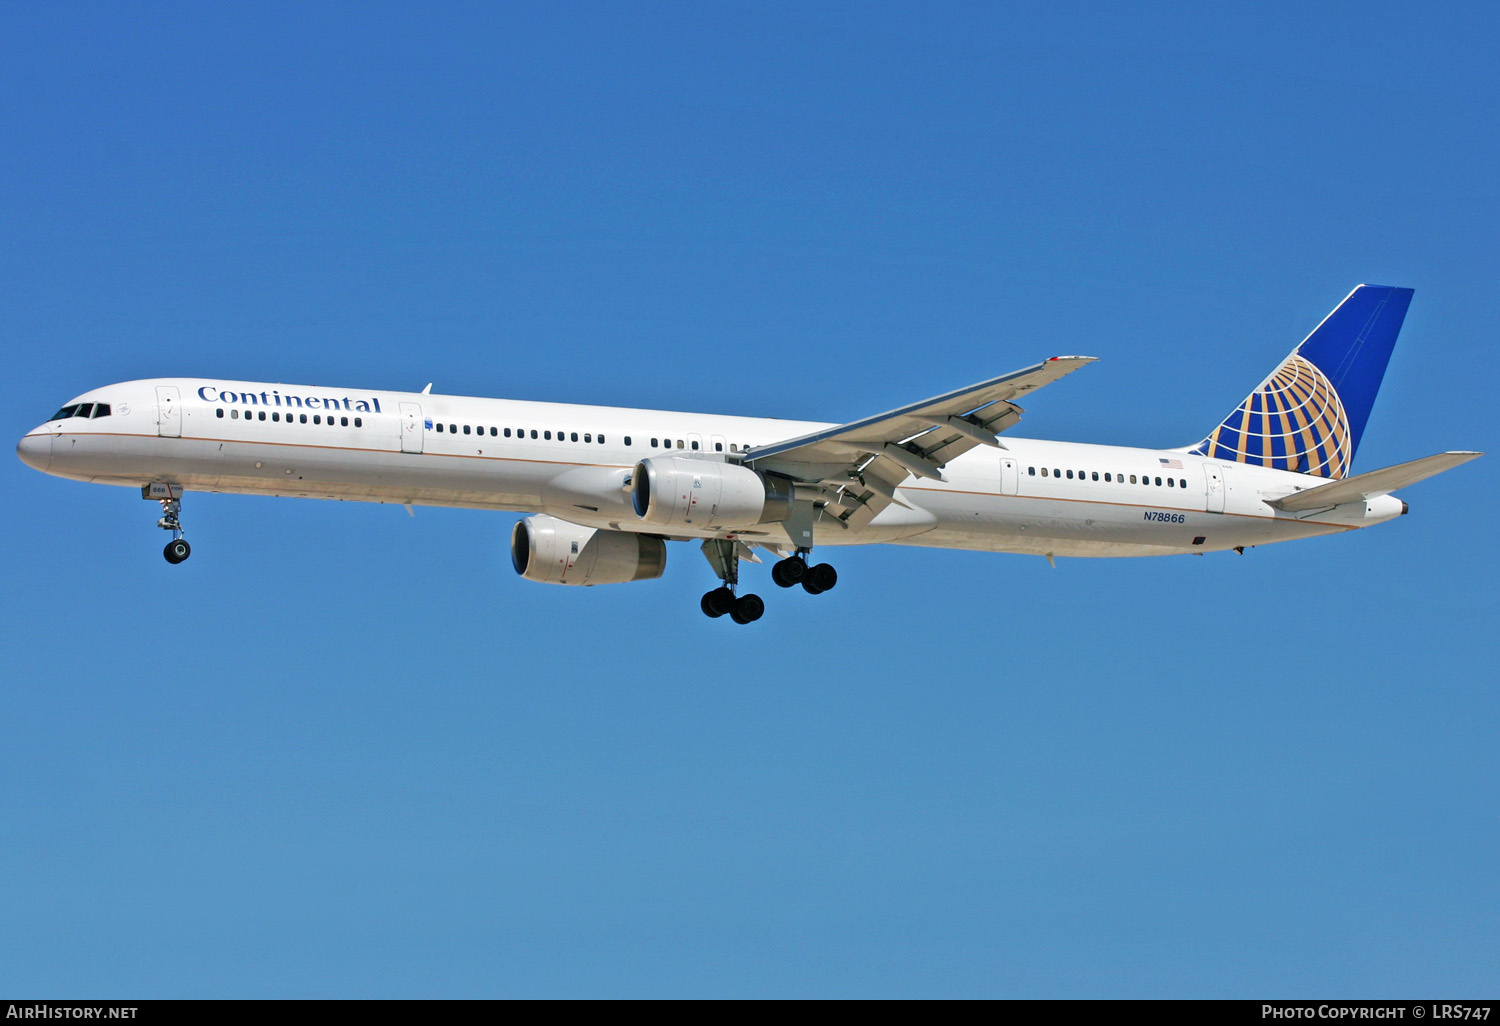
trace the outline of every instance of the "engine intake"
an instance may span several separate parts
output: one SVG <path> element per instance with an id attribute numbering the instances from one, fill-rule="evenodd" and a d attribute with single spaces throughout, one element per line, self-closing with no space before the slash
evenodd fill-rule
<path id="1" fill-rule="evenodd" d="M 526 580 L 542 583 L 586 586 L 654 579 L 663 575 L 666 559 L 666 544 L 662 538 L 628 532 L 595 529 L 581 526 L 546 515 L 535 515 L 517 522 L 512 530 L 511 555 L 515 571 Z"/>
<path id="2" fill-rule="evenodd" d="M 638 463 L 633 471 L 631 500 L 634 511 L 643 522 L 663 527 L 732 528 L 786 520 L 791 514 L 794 487 L 789 479 L 758 472 L 740 465 L 679 457 L 652 457 Z"/>

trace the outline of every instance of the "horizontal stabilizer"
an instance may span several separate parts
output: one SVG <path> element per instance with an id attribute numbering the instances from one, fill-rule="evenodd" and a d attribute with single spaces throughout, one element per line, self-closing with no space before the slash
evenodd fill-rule
<path id="1" fill-rule="evenodd" d="M 1365 500 L 1386 494 L 1430 477 L 1481 456 L 1479 452 L 1456 451 L 1442 453 L 1305 489 L 1279 499 L 1267 500 L 1270 506 L 1283 511 L 1299 511 Z"/>

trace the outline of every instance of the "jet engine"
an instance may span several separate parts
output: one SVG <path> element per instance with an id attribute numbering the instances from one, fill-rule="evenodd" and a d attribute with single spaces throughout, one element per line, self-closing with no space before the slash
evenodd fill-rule
<path id="1" fill-rule="evenodd" d="M 527 580 L 542 583 L 589 586 L 598 584 L 621 583 L 658 578 L 665 571 L 666 545 L 662 538 L 628 532 L 596 529 L 577 525 L 546 515 L 534 515 L 517 522 L 512 531 L 511 554 L 516 572 Z"/>
<path id="2" fill-rule="evenodd" d="M 791 515 L 793 488 L 790 479 L 761 473 L 736 464 L 679 457 L 652 457 L 637 463 L 632 476 L 632 507 L 639 518 L 649 524 L 661 526 L 691 526 L 697 528 L 732 528 L 785 520 Z"/>

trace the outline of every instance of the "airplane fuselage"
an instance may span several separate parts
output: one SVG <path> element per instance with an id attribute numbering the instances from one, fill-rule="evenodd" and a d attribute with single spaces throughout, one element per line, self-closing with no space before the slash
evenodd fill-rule
<path id="1" fill-rule="evenodd" d="M 110 385 L 79 396 L 69 405 L 104 404 L 109 414 L 51 420 L 28 433 L 18 448 L 23 461 L 52 475 L 83 481 L 139 487 L 165 482 L 185 490 L 489 509 L 546 514 L 587 527 L 685 538 L 734 538 L 787 549 L 787 533 L 775 522 L 730 530 L 676 525 L 667 532 L 641 521 L 632 508 L 629 478 L 639 460 L 668 455 L 737 463 L 749 449 L 830 427 L 821 423 L 607 407 L 205 379 L 161 378 Z M 1266 504 L 1323 479 L 1173 450 L 1158 450 L 1006 437 L 1003 448 L 980 447 L 948 462 L 941 480 L 911 476 L 897 489 L 896 500 L 866 524 L 852 527 L 821 517 L 813 526 L 818 546 L 887 543 L 1060 556 L 1135 556 L 1226 550 L 1343 531 L 1399 517 L 1404 503 L 1390 496 L 1288 514 Z"/>

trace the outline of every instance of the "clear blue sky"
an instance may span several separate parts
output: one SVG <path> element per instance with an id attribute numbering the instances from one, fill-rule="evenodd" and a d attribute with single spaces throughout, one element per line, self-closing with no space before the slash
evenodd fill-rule
<path id="1" fill-rule="evenodd" d="M 154 508 L 129 491 L 57 480 L 5 460 L 0 866 L 0 993 L 48 996 L 974 995 L 979 996 L 1480 996 L 1500 984 L 1500 830 L 1494 505 L 1500 456 L 1492 456 L 1404 492 L 1413 515 L 1355 535 L 1199 558 L 1085 562 L 879 547 L 835 552 L 841 585 L 818 599 L 757 583 L 771 608 L 754 628 L 704 619 L 696 604 L 713 577 L 694 547 L 674 546 L 662 581 L 583 590 L 518 580 L 505 551 L 513 515 L 191 494 L 188 564 L 167 566 Z M 745 4 L 0 5 L 0 334 L 7 358 L 6 438 L 18 438 L 71 395 L 112 380 L 204 375 L 819 419 L 847 420 L 1067 352 L 1102 359 L 1032 400 L 1020 435 L 1165 446 L 1198 440 L 1359 281 L 1415 287 L 1417 293 L 1354 468 L 1361 471 L 1451 448 L 1495 449 L 1499 15 L 1492 4 L 1237 5 Z"/>

